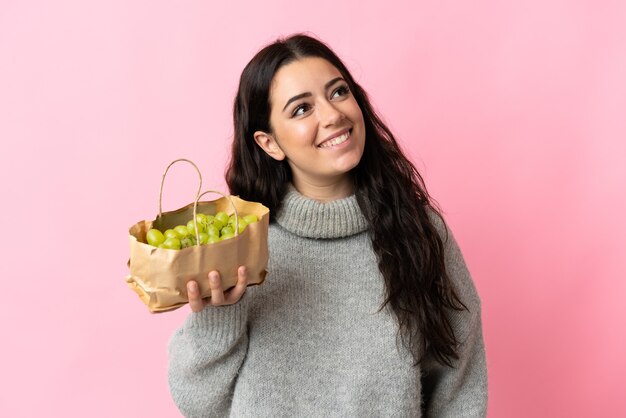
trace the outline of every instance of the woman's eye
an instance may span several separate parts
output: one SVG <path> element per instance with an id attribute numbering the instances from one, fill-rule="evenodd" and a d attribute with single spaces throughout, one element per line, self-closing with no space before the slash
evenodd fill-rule
<path id="1" fill-rule="evenodd" d="M 331 96 L 331 98 L 339 97 L 347 95 L 350 91 L 347 85 L 343 85 L 334 90 Z"/>
<path id="2" fill-rule="evenodd" d="M 292 115 L 293 116 L 299 116 L 305 113 L 309 108 L 308 104 L 300 104 L 293 110 Z"/>

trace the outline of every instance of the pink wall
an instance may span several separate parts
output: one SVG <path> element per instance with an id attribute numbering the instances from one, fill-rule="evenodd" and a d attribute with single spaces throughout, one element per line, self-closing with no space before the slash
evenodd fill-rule
<path id="1" fill-rule="evenodd" d="M 0 307 L 0 417 L 170 417 L 179 415 L 170 399 L 166 381 L 167 341 L 189 309 L 152 316 L 124 284 L 128 254 L 126 230 L 133 222 L 155 215 L 161 171 L 171 159 L 189 157 L 202 166 L 206 186 L 224 188 L 222 174 L 231 134 L 230 109 L 240 70 L 257 49 L 278 35 L 308 29 L 329 42 L 346 61 L 414 159 L 452 225 L 482 296 L 490 382 L 490 417 L 589 417 L 626 415 L 626 399 L 618 389 L 626 373 L 625 257 L 623 240 L 626 233 L 626 6 L 620 1 L 553 1 L 396 2 L 394 7 L 376 2 L 304 2 L 271 1 L 215 6 L 208 1 L 3 1 L 0 7 L 0 114 L 2 217 L 2 303 Z M 196 185 L 192 171 L 181 166 L 166 187 L 166 209 L 188 204 Z"/>

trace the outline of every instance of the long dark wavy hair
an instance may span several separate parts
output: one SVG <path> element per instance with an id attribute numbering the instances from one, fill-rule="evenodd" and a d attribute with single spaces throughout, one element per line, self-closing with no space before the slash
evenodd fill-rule
<path id="1" fill-rule="evenodd" d="M 415 366 L 429 353 L 441 364 L 451 366 L 453 359 L 458 359 L 457 349 L 458 343 L 446 311 L 466 309 L 453 288 L 445 266 L 443 242 L 429 214 L 442 218 L 426 190 L 423 179 L 414 166 L 403 154 L 393 135 L 375 112 L 364 90 L 356 82 L 336 54 L 324 43 L 307 35 L 297 34 L 270 44 L 256 54 L 243 70 L 234 106 L 234 136 L 231 159 L 225 176 L 231 194 L 262 203 L 270 209 L 270 214 L 278 212 L 292 177 L 287 161 L 277 161 L 266 154 L 256 143 L 253 136 L 255 131 L 273 132 L 270 123 L 270 87 L 275 74 L 284 65 L 304 57 L 317 57 L 325 59 L 337 68 L 347 83 L 363 114 L 366 133 L 364 151 L 360 162 L 352 171 L 355 195 L 368 224 L 373 246 L 385 284 L 385 298 L 381 308 L 389 305 L 398 322 L 400 339 L 413 356 Z"/>

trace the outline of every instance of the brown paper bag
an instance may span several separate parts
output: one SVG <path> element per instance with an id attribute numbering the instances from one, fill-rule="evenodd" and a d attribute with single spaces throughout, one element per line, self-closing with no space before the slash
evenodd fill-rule
<path id="1" fill-rule="evenodd" d="M 161 312 L 173 310 L 189 302 L 185 284 L 190 280 L 197 280 L 201 297 L 210 297 L 208 278 L 209 271 L 216 270 L 220 273 L 225 290 L 236 285 L 238 266 L 247 266 L 249 285 L 262 283 L 267 273 L 269 209 L 261 204 L 243 200 L 236 196 L 225 196 L 214 201 L 197 201 L 206 192 L 196 196 L 197 207 L 193 203 L 171 212 L 160 212 L 160 216 L 152 221 L 143 220 L 132 226 L 129 231 L 130 257 L 128 264 L 130 273 L 126 278 L 127 285 L 136 292 L 151 312 Z M 147 244 L 146 232 L 153 227 L 162 231 L 187 222 L 195 217 L 195 212 L 213 215 L 219 211 L 229 214 L 255 214 L 260 221 L 247 225 L 243 232 L 232 238 L 212 244 L 198 245 L 178 250 L 159 248 Z"/>

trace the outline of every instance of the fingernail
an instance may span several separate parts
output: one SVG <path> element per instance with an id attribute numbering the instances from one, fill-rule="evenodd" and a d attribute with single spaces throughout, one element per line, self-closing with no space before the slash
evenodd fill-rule
<path id="1" fill-rule="evenodd" d="M 196 293 L 198 291 L 198 287 L 197 283 L 193 282 L 189 283 L 189 291 L 193 292 L 191 293 Z"/>
<path id="2" fill-rule="evenodd" d="M 216 273 L 215 272 L 211 272 L 209 275 L 209 278 L 211 282 L 216 282 L 218 279 L 218 277 Z"/>
<path id="3" fill-rule="evenodd" d="M 241 266 L 239 269 L 240 274 L 244 275 L 245 274 L 247 273 L 247 268 L 245 266 Z"/>

